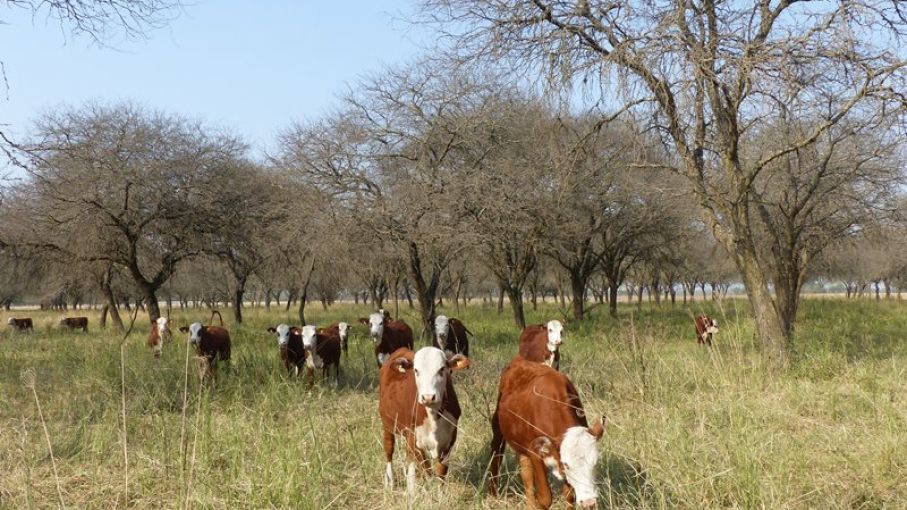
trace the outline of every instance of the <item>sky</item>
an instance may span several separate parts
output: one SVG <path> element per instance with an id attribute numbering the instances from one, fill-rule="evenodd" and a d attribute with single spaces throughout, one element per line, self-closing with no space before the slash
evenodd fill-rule
<path id="1" fill-rule="evenodd" d="M 0 93 L 0 121 L 4 131 L 15 136 L 28 135 L 32 121 L 42 112 L 62 106 L 77 106 L 89 101 L 133 101 L 150 108 L 183 115 L 241 135 L 260 153 L 272 147 L 278 132 L 296 120 L 316 118 L 340 103 L 337 98 L 358 78 L 415 58 L 430 46 L 430 31 L 404 21 L 415 7 L 412 0 L 363 1 L 265 0 L 255 2 L 236 0 L 191 0 L 167 27 L 150 32 L 145 39 L 108 41 L 108 47 L 100 47 L 87 37 L 70 35 L 56 20 L 0 4 L 0 57 L 9 83 L 6 94 Z"/>

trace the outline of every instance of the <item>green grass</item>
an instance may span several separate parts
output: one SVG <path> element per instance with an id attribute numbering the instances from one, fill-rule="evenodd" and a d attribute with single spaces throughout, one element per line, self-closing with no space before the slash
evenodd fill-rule
<path id="1" fill-rule="evenodd" d="M 719 303 L 637 308 L 623 304 L 619 321 L 608 319 L 599 307 L 586 324 L 568 324 L 561 368 L 579 387 L 588 415 L 607 415 L 611 425 L 601 443 L 600 489 L 603 508 L 890 508 L 907 506 L 907 354 L 905 305 L 897 302 L 804 301 L 797 333 L 795 360 L 788 372 L 773 376 L 765 372 L 756 349 L 751 318 L 744 302 L 731 300 Z M 363 325 L 356 327 L 338 387 L 288 379 L 277 359 L 276 342 L 264 328 L 290 318 L 276 309 L 269 315 L 255 308 L 241 327 L 229 324 L 234 343 L 233 362 L 210 389 L 198 385 L 192 365 L 184 400 L 185 343 L 182 335 L 155 361 L 144 346 L 146 326 L 129 337 L 121 354 L 118 334 L 93 328 L 88 335 L 55 330 L 56 313 L 35 313 L 37 333 L 29 335 L 0 334 L 0 508 L 41 508 L 58 506 L 57 483 L 67 508 L 125 507 L 126 477 L 123 443 L 121 377 L 125 378 L 126 452 L 128 459 L 128 505 L 137 508 L 408 508 L 402 477 L 403 446 L 397 447 L 397 487 L 383 490 L 383 455 L 377 407 L 377 376 Z M 484 478 L 498 374 L 515 353 L 517 335 L 508 316 L 476 304 L 458 314 L 476 335 L 471 347 L 473 368 L 457 374 L 455 385 L 463 407 L 459 438 L 452 456 L 449 484 L 424 479 L 411 508 L 510 508 L 524 505 L 514 460 L 508 455 L 510 478 L 502 498 L 485 497 Z M 690 315 L 704 309 L 718 319 L 721 331 L 711 352 L 696 345 Z M 309 315 L 319 324 L 362 316 L 366 308 L 338 305 L 325 312 L 313 305 Z M 532 322 L 563 315 L 561 310 L 550 306 L 529 315 Z M 174 315 L 176 325 L 208 316 L 201 310 Z M 38 398 L 54 455 L 49 453 L 34 394 Z M 412 310 L 402 309 L 405 320 L 417 324 Z"/>

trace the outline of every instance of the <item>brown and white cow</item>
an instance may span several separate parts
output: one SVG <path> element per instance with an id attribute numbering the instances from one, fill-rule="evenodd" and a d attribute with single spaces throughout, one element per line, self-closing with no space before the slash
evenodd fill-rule
<path id="1" fill-rule="evenodd" d="M 713 335 L 719 331 L 719 329 L 716 321 L 712 319 L 707 315 L 702 314 L 694 318 L 694 323 L 696 331 L 698 344 L 704 344 L 711 347 Z"/>
<path id="2" fill-rule="evenodd" d="M 152 326 L 148 337 L 147 344 L 155 357 L 160 357 L 162 353 L 163 343 L 170 343 L 172 336 L 169 327 L 169 319 L 165 317 L 159 317 Z"/>
<path id="3" fill-rule="evenodd" d="M 315 369 L 322 369 L 323 379 L 327 383 L 330 366 L 335 367 L 335 382 L 339 384 L 339 377 L 341 350 L 341 342 L 339 336 L 325 333 L 320 333 L 314 325 L 307 325 L 302 328 L 302 341 L 306 356 L 306 369 L 310 384 L 314 384 L 314 377 Z"/>
<path id="4" fill-rule="evenodd" d="M 8 325 L 14 330 L 19 332 L 23 332 L 34 331 L 33 323 L 31 318 L 8 318 Z"/>
<path id="5" fill-rule="evenodd" d="M 374 351 L 378 368 L 382 367 L 393 352 L 400 348 L 405 347 L 412 350 L 414 346 L 412 328 L 402 320 L 391 320 L 387 314 L 380 311 L 372 314 L 367 318 L 359 318 L 360 322 L 370 327 L 370 334 L 375 345 Z"/>
<path id="6" fill-rule="evenodd" d="M 518 355 L 501 374 L 497 406 L 491 421 L 492 432 L 489 492 L 496 497 L 499 471 L 506 445 L 510 445 L 518 456 L 521 475 L 529 508 L 550 508 L 552 496 L 547 477 L 547 470 L 564 483 L 563 494 L 571 507 L 576 500 L 581 508 L 595 508 L 598 495 L 594 471 L 599 458 L 596 443 L 603 435 L 605 421 L 604 416 L 589 427 L 576 389 L 565 375 L 545 365 L 528 361 Z"/>
<path id="7" fill-rule="evenodd" d="M 208 378 L 215 373 L 218 361 L 229 361 L 231 353 L 231 344 L 229 332 L 225 328 L 218 326 L 205 326 L 197 322 L 187 326 L 180 327 L 180 331 L 189 335 L 188 342 L 195 347 L 200 375 L 203 380 Z"/>
<path id="8" fill-rule="evenodd" d="M 472 334 L 459 319 L 453 318 L 449 318 L 443 315 L 438 315 L 435 320 L 435 336 L 436 346 L 444 351 L 449 356 L 460 353 L 465 356 L 469 356 L 469 347 L 467 334 Z"/>
<path id="9" fill-rule="evenodd" d="M 438 348 L 428 346 L 415 353 L 407 348 L 401 348 L 392 353 L 380 371 L 379 382 L 379 412 L 383 427 L 383 443 L 386 461 L 384 482 L 386 487 L 392 487 L 394 479 L 392 462 L 396 435 L 402 436 L 406 446 L 406 484 L 408 494 L 414 495 L 417 466 L 425 474 L 434 463 L 434 472 L 441 480 L 446 477 L 450 452 L 456 440 L 458 421 L 461 411 L 452 380 L 452 372 L 469 366 L 470 360 L 461 354 L 449 358 Z"/>
<path id="10" fill-rule="evenodd" d="M 320 328 L 318 332 L 330 335 L 337 336 L 340 340 L 342 350 L 344 355 L 348 355 L 348 346 L 349 324 L 345 322 L 337 322 L 339 323 L 334 323 L 324 328 Z"/>
<path id="11" fill-rule="evenodd" d="M 292 327 L 286 324 L 281 324 L 277 326 L 268 328 L 268 331 L 277 335 L 277 339 L 280 357 L 288 373 L 292 373 L 294 376 L 298 377 L 301 367 L 305 365 L 306 355 L 302 338 L 302 329 L 298 327 Z"/>
<path id="12" fill-rule="evenodd" d="M 557 320 L 552 320 L 545 324 L 530 325 L 524 328 L 520 336 L 518 354 L 529 361 L 542 363 L 559 370 L 559 348 L 563 340 L 563 324 Z"/>
<path id="13" fill-rule="evenodd" d="M 62 319 L 59 323 L 59 327 L 75 330 L 81 329 L 84 333 L 88 331 L 88 317 L 70 317 Z"/>

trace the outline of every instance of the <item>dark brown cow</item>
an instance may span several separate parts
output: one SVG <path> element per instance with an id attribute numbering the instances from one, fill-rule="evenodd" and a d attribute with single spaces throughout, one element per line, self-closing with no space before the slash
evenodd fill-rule
<path id="1" fill-rule="evenodd" d="M 62 319 L 59 323 L 60 327 L 75 330 L 81 329 L 84 333 L 88 331 L 88 317 L 71 317 Z"/>
<path id="2" fill-rule="evenodd" d="M 188 327 L 182 326 L 179 331 L 189 334 L 189 342 L 195 346 L 201 379 L 206 379 L 213 375 L 216 369 L 218 360 L 229 361 L 231 353 L 231 344 L 229 332 L 225 328 L 218 326 L 204 326 L 200 323 L 193 323 Z"/>
<path id="3" fill-rule="evenodd" d="M 438 315 L 435 320 L 435 332 L 436 346 L 444 351 L 448 356 L 459 353 L 469 356 L 469 346 L 467 334 L 472 334 L 459 319 L 453 318 L 449 318 L 443 315 Z"/>
<path id="4" fill-rule="evenodd" d="M 400 348 L 405 347 L 412 350 L 414 345 L 412 329 L 403 320 L 391 320 L 385 312 L 380 311 L 370 315 L 369 318 L 360 318 L 359 322 L 370 326 L 370 334 L 375 345 L 374 351 L 378 367 L 381 368 L 393 352 Z"/>
<path id="5" fill-rule="evenodd" d="M 406 476 L 407 493 L 414 495 L 417 467 L 427 474 L 433 462 L 436 476 L 444 480 L 448 469 L 448 457 L 457 437 L 457 424 L 461 411 L 453 385 L 451 372 L 469 366 L 470 362 L 465 356 L 456 355 L 448 359 L 444 352 L 435 347 L 424 347 L 416 353 L 404 347 L 392 353 L 380 371 L 379 384 L 379 412 L 383 427 L 383 444 L 386 458 L 385 487 L 393 487 L 393 470 L 392 463 L 396 435 L 402 436 L 405 442 L 407 459 Z"/>
<path id="6" fill-rule="evenodd" d="M 163 344 L 171 342 L 172 336 L 169 327 L 169 319 L 165 317 L 159 317 L 152 326 L 148 337 L 147 344 L 151 350 L 155 357 L 160 357 L 162 352 Z"/>
<path id="7" fill-rule="evenodd" d="M 719 331 L 716 320 L 711 319 L 708 315 L 702 314 L 694 318 L 694 323 L 696 331 L 698 344 L 704 344 L 711 347 L 713 335 Z"/>
<path id="8" fill-rule="evenodd" d="M 32 319 L 30 318 L 8 318 L 8 325 L 13 329 L 20 332 L 34 331 Z"/>
<path id="9" fill-rule="evenodd" d="M 594 470 L 599 457 L 596 444 L 603 434 L 605 420 L 602 418 L 589 427 L 576 389 L 566 376 L 550 367 L 534 362 L 529 362 L 518 355 L 501 374 L 497 406 L 491 421 L 493 435 L 491 444 L 492 456 L 489 481 L 489 492 L 496 497 L 499 472 L 506 444 L 517 453 L 529 508 L 549 508 L 553 499 L 546 472 L 550 470 L 555 477 L 565 481 L 562 493 L 572 507 L 576 498 L 582 508 L 595 508 L 597 500 L 597 489 L 594 479 Z"/>
<path id="10" fill-rule="evenodd" d="M 342 351 L 346 356 L 348 353 L 348 346 L 349 324 L 345 322 L 337 322 L 339 323 L 334 323 L 324 328 L 320 328 L 317 332 L 337 337 L 340 339 Z"/>
<path id="11" fill-rule="evenodd" d="M 291 327 L 286 324 L 281 324 L 277 326 L 268 328 L 269 332 L 277 334 L 280 357 L 283 362 L 288 373 L 292 372 L 294 376 L 298 377 L 301 367 L 305 364 L 306 356 L 303 344 L 302 335 L 302 329 L 298 327 Z"/>
<path id="12" fill-rule="evenodd" d="M 306 356 L 306 369 L 310 384 L 314 384 L 314 373 L 317 368 L 322 368 L 323 380 L 327 382 L 330 367 L 335 366 L 335 382 L 339 384 L 339 377 L 341 350 L 341 341 L 338 335 L 319 333 L 316 327 L 312 325 L 307 325 L 302 328 L 302 340 Z"/>
<path id="13" fill-rule="evenodd" d="M 518 354 L 529 361 L 539 362 L 559 370 L 559 348 L 562 342 L 563 324 L 557 320 L 552 320 L 545 324 L 530 325 L 524 328 L 520 336 Z"/>

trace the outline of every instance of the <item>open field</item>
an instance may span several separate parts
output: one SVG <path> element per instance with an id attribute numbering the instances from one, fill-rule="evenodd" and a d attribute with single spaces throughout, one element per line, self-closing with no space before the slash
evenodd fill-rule
<path id="1" fill-rule="evenodd" d="M 907 354 L 905 305 L 896 301 L 854 302 L 809 299 L 802 304 L 794 366 L 780 376 L 767 375 L 753 346 L 753 327 L 743 300 L 695 304 L 693 309 L 665 305 L 631 314 L 627 306 L 617 323 L 595 311 L 587 324 L 568 324 L 561 365 L 580 390 L 588 415 L 607 414 L 611 425 L 601 443 L 600 502 L 603 508 L 895 508 L 907 506 Z M 277 359 L 276 341 L 264 329 L 293 315 L 249 309 L 242 328 L 228 323 L 234 342 L 233 361 L 210 390 L 199 387 L 192 367 L 185 396 L 186 351 L 183 334 L 155 361 L 146 349 L 144 319 L 120 351 L 119 336 L 92 328 L 90 334 L 62 333 L 52 328 L 59 314 L 38 311 L 35 335 L 0 334 L 0 508 L 48 508 L 63 502 L 69 508 L 178 508 L 407 508 L 402 475 L 402 447 L 397 451 L 397 485 L 392 492 L 382 488 L 383 461 L 376 395 L 377 375 L 363 325 L 356 326 L 338 388 L 287 379 Z M 524 505 L 512 455 L 505 464 L 512 476 L 503 499 L 486 498 L 483 487 L 498 374 L 515 352 L 517 335 L 508 316 L 477 305 L 458 314 L 476 334 L 472 347 L 473 368 L 457 374 L 455 384 L 464 411 L 447 486 L 427 479 L 411 506 L 417 508 L 510 508 Z M 696 346 L 690 314 L 704 307 L 722 326 L 712 352 Z M 309 318 L 320 324 L 364 315 L 366 308 L 340 304 L 325 312 L 312 305 Z M 530 322 L 562 316 L 552 305 L 540 311 L 528 311 Z M 174 316 L 175 327 L 208 315 L 200 310 Z M 404 307 L 402 317 L 415 326 L 415 316 Z"/>

